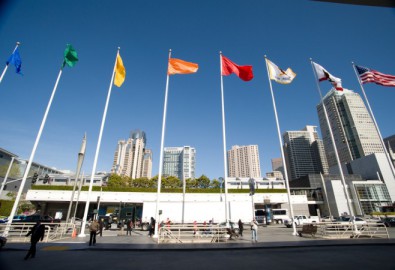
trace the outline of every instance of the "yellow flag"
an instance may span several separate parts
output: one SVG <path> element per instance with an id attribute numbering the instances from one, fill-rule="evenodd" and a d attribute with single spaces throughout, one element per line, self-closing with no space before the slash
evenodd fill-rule
<path id="1" fill-rule="evenodd" d="M 124 66 L 123 63 L 121 56 L 118 53 L 116 64 L 115 76 L 114 83 L 116 86 L 120 87 L 123 83 L 125 79 L 126 75 L 126 71 Z"/>

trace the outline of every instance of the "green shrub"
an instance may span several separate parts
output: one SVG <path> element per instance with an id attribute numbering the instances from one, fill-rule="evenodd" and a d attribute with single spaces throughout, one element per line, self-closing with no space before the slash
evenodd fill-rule
<path id="1" fill-rule="evenodd" d="M 102 187 L 102 192 L 157 192 L 157 188 L 148 188 L 126 187 Z M 71 190 L 74 188 L 71 186 L 62 186 L 40 185 L 33 185 L 32 188 L 34 190 Z M 220 193 L 221 191 L 219 188 L 187 188 L 185 193 Z M 254 193 L 286 193 L 286 189 L 256 189 Z M 180 188 L 162 188 L 161 191 L 163 193 L 182 193 L 184 189 Z M 250 193 L 249 189 L 228 189 L 228 193 Z M 100 191 L 101 187 L 97 186 L 93 186 L 91 191 Z M 90 187 L 86 186 L 82 186 L 82 191 L 88 191 Z M 222 188 L 222 193 L 225 191 Z"/>

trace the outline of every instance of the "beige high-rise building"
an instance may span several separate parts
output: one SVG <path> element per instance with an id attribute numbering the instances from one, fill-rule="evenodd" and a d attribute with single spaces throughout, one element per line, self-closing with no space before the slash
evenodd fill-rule
<path id="1" fill-rule="evenodd" d="M 131 132 L 130 138 L 126 140 L 119 140 L 114 156 L 113 166 L 112 167 L 111 172 L 122 176 L 128 176 L 134 179 L 143 177 L 147 177 L 147 175 L 151 175 L 152 167 L 152 157 L 150 165 L 149 161 L 144 162 L 144 159 L 146 151 L 145 147 L 146 143 L 146 136 L 144 131 L 136 130 Z M 144 163 L 147 167 L 144 169 Z"/>
<path id="2" fill-rule="evenodd" d="M 350 90 L 344 89 L 343 91 L 339 91 L 332 89 L 323 98 L 325 105 L 341 163 L 346 163 L 361 157 L 367 156 L 373 153 L 382 153 L 384 152 L 379 135 L 372 119 L 360 95 Z M 328 125 L 324 113 L 322 104 L 320 103 L 317 108 L 324 145 L 329 167 L 337 166 L 334 148 L 330 136 Z"/>
<path id="3" fill-rule="evenodd" d="M 257 178 L 261 177 L 260 163 L 258 145 L 254 145 L 242 146 L 234 145 L 236 146 L 232 146 L 232 149 L 227 151 L 228 167 L 228 177 L 248 177 Z"/>
<path id="4" fill-rule="evenodd" d="M 145 151 L 143 161 L 143 166 L 142 177 L 145 177 L 149 179 L 152 178 L 152 151 L 149 149 L 145 149 Z"/>

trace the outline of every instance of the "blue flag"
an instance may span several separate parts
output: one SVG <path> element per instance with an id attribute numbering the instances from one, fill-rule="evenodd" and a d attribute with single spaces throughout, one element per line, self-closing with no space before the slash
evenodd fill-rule
<path id="1" fill-rule="evenodd" d="M 22 76 L 21 69 L 21 65 L 22 63 L 18 48 L 16 48 L 12 55 L 11 55 L 6 63 L 7 65 L 10 64 L 14 64 L 16 68 L 16 73 L 21 74 Z"/>

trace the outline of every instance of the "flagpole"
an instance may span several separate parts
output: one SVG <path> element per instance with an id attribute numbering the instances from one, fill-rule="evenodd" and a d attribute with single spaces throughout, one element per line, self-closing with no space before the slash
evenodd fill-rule
<path id="1" fill-rule="evenodd" d="M 106 118 L 107 111 L 110 98 L 116 69 L 118 54 L 119 56 L 120 47 L 118 47 L 113 70 L 109 87 L 108 93 L 104 110 L 99 134 L 93 166 L 90 180 L 88 193 L 85 208 L 83 220 L 82 219 L 81 231 L 78 237 L 85 237 L 85 231 L 86 221 L 88 213 L 93 183 L 94 180 L 97 163 L 101 143 L 102 135 Z"/>
<path id="2" fill-rule="evenodd" d="M 382 136 L 375 118 L 369 102 L 363 86 L 361 82 L 360 78 L 357 73 L 354 62 L 352 62 L 353 67 L 355 74 L 357 78 L 363 94 L 367 105 L 371 116 L 373 120 L 375 127 L 380 139 L 383 149 L 384 152 L 391 169 L 393 175 L 395 178 L 395 170 L 390 158 L 389 155 L 388 151 L 386 149 L 385 144 L 383 140 Z"/>
<path id="3" fill-rule="evenodd" d="M 78 154 L 77 166 L 75 178 L 75 182 L 74 183 L 68 210 L 66 218 L 66 223 L 69 223 L 69 220 L 72 207 L 74 201 L 76 186 L 77 188 L 78 177 L 79 179 L 80 172 L 83 162 L 85 154 L 86 144 L 86 134 L 85 132 L 83 139 L 80 150 Z"/>
<path id="4" fill-rule="evenodd" d="M 77 210 L 79 202 L 79 199 L 81 192 L 83 182 L 85 173 L 84 172 L 83 170 L 81 177 L 81 179 L 78 185 L 79 185 L 78 190 L 77 196 L 76 203 L 74 210 L 73 219 L 75 221 Z M 77 178 L 76 181 L 78 180 Z"/>
<path id="5" fill-rule="evenodd" d="M 339 172 L 341 177 L 342 182 L 344 191 L 346 197 L 348 209 L 350 214 L 352 217 L 353 222 L 355 230 L 357 230 L 354 220 L 355 220 L 355 215 L 351 205 L 350 198 L 347 188 L 344 176 L 339 157 L 337 148 L 330 123 L 329 120 L 326 108 L 321 91 L 318 81 L 317 75 L 314 67 L 313 64 L 312 58 L 310 58 L 310 60 L 314 75 L 316 80 L 315 80 L 318 92 L 319 93 L 324 112 L 329 131 L 331 138 L 332 143 L 335 151 L 335 155 L 337 163 L 339 168 Z"/>
<path id="6" fill-rule="evenodd" d="M 289 182 L 286 163 L 285 158 L 283 147 L 283 143 L 282 141 L 280 128 L 276 106 L 272 85 L 269 73 L 269 70 L 267 62 L 267 57 L 265 54 L 265 60 L 267 71 L 269 83 L 274 111 L 277 129 L 278 136 L 280 147 L 281 154 L 283 162 L 284 170 L 284 176 L 286 184 L 287 190 L 287 195 L 289 203 L 289 206 L 291 214 L 293 231 L 292 235 L 296 236 L 298 234 L 296 230 L 296 225 L 293 219 L 294 217 L 294 213 L 291 198 Z"/>
<path id="7" fill-rule="evenodd" d="M 8 68 L 9 64 L 8 61 L 1 75 L 0 79 L 0 83 L 1 83 L 4 76 Z M 14 53 L 20 44 L 20 42 L 16 42 L 16 46 L 13 52 Z"/>
<path id="8" fill-rule="evenodd" d="M 223 148 L 224 168 L 224 180 L 225 208 L 225 223 L 227 228 L 229 225 L 229 219 L 228 204 L 228 200 L 227 196 L 228 192 L 227 184 L 228 174 L 227 160 L 226 145 L 226 136 L 225 119 L 224 98 L 223 80 L 222 69 L 223 71 L 222 62 L 222 51 L 220 51 L 220 64 L 221 84 L 221 95 L 222 115 L 222 120 L 223 140 Z"/>
<path id="9" fill-rule="evenodd" d="M 44 128 L 46 121 L 52 102 L 55 95 L 60 78 L 62 74 L 63 66 L 60 69 L 56 82 L 54 87 L 48 104 L 38 133 L 31 153 L 29 160 L 22 179 L 21 184 L 19 189 L 12 209 L 5 229 L 3 235 L 7 236 L 11 226 L 13 218 L 16 212 L 20 199 L 27 178 L 31 167 L 36 150 L 41 137 L 42 132 Z"/>
<path id="10" fill-rule="evenodd" d="M 156 202 L 155 221 L 156 221 L 154 231 L 154 237 L 158 237 L 158 242 L 159 240 L 158 234 L 159 212 L 159 203 L 161 187 L 161 182 L 163 166 L 163 157 L 164 145 L 165 129 L 166 125 L 167 103 L 168 98 L 169 78 L 169 74 L 167 74 L 164 105 L 163 118 L 162 124 L 161 143 L 160 150 L 159 171 L 157 187 L 157 198 Z M 172 58 L 171 57 L 171 50 L 170 48 L 168 59 Z"/>
<path id="11" fill-rule="evenodd" d="M 323 189 L 325 194 L 325 198 L 326 200 L 329 213 L 330 221 L 332 221 L 332 214 L 330 206 L 328 197 L 325 183 L 324 178 L 321 172 L 320 173 Z"/>

